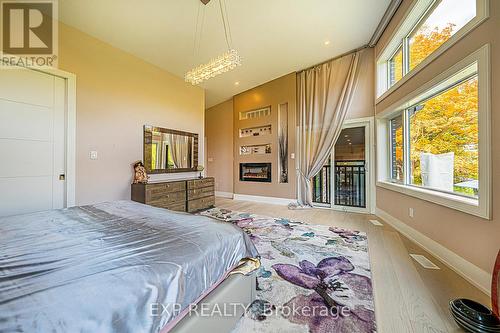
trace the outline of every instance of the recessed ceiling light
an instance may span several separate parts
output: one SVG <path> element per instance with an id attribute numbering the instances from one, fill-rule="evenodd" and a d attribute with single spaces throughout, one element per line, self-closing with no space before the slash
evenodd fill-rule
<path id="1" fill-rule="evenodd" d="M 236 86 L 237 86 L 241 83 L 238 81 L 237 81 L 233 84 Z"/>
<path id="2" fill-rule="evenodd" d="M 327 39 L 324 43 L 325 46 L 329 45 L 331 42 L 328 40 Z"/>
<path id="3" fill-rule="evenodd" d="M 344 137 L 346 137 L 346 138 L 350 136 L 346 134 Z"/>

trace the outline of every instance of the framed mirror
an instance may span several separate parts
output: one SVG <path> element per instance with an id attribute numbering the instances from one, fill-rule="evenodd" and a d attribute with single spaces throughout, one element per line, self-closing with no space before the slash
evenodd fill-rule
<path id="1" fill-rule="evenodd" d="M 163 173 L 186 172 L 196 171 L 198 164 L 198 134 L 163 128 L 146 125 L 144 127 L 144 164 L 147 172 L 153 174 Z"/>

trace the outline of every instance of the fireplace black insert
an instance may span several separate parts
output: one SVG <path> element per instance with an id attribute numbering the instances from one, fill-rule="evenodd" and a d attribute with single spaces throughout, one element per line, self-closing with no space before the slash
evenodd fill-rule
<path id="1" fill-rule="evenodd" d="M 240 181 L 264 182 L 271 182 L 271 163 L 240 163 Z"/>

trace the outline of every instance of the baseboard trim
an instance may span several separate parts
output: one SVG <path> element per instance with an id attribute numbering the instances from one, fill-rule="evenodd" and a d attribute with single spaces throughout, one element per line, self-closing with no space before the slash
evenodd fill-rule
<path id="1" fill-rule="evenodd" d="M 216 191 L 215 192 L 215 196 L 217 197 L 233 199 L 234 195 L 234 194 L 230 192 Z"/>
<path id="2" fill-rule="evenodd" d="M 272 204 L 279 205 L 285 205 L 285 206 L 291 203 L 295 203 L 296 201 L 295 199 L 291 199 L 274 197 L 259 196 L 251 195 L 237 194 L 235 193 L 233 198 L 234 200 L 249 201 L 255 202 Z"/>
<path id="3" fill-rule="evenodd" d="M 377 206 L 376 211 L 376 215 L 393 227 L 402 234 L 417 244 L 465 279 L 472 284 L 491 297 L 491 282 L 492 276 L 487 272 L 461 257 L 452 251 L 435 241 L 379 208 Z"/>

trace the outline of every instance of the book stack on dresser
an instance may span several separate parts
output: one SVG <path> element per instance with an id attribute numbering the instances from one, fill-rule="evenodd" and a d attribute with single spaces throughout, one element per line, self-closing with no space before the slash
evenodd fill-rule
<path id="1" fill-rule="evenodd" d="M 214 187 L 215 183 L 213 177 L 208 177 L 204 178 L 197 178 L 191 179 L 154 182 L 146 184 L 132 184 L 131 200 L 154 206 L 176 211 L 195 212 L 213 207 L 215 204 L 215 192 Z"/>

